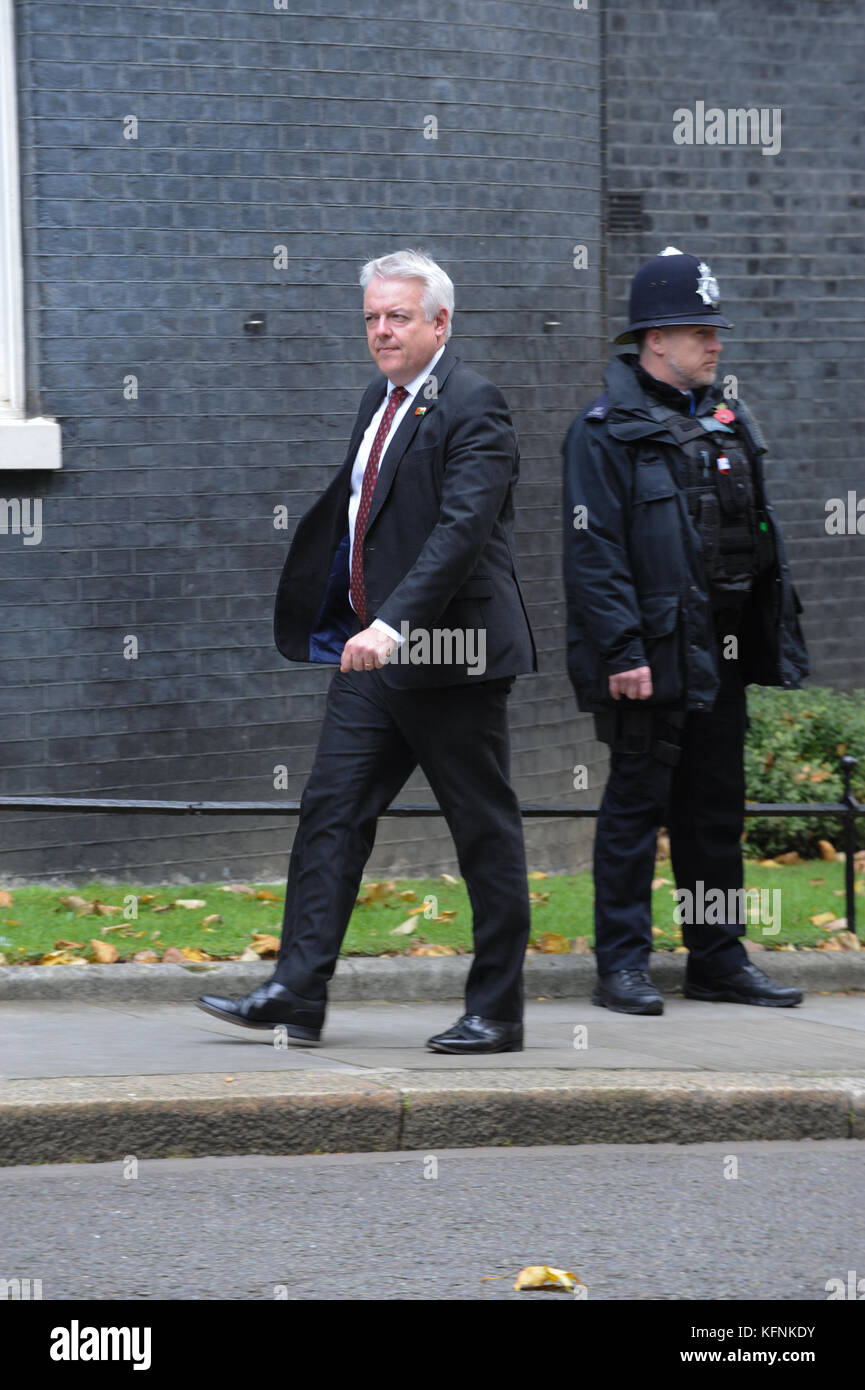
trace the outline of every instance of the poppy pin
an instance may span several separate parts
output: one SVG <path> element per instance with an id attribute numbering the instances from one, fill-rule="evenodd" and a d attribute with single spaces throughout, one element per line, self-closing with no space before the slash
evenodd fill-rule
<path id="1" fill-rule="evenodd" d="M 735 421 L 736 417 L 733 411 L 728 407 L 720 404 L 714 411 L 714 418 L 723 424 L 727 425 Z"/>

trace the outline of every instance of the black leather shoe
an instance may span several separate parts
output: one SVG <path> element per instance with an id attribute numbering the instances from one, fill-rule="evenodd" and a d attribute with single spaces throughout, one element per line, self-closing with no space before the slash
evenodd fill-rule
<path id="1" fill-rule="evenodd" d="M 645 1015 L 662 1015 L 664 1008 L 662 995 L 650 980 L 647 969 L 625 969 L 599 975 L 592 997 L 592 1004 L 622 1013 Z"/>
<path id="2" fill-rule="evenodd" d="M 464 1015 L 448 1030 L 427 1040 L 427 1047 L 432 1051 L 454 1054 L 467 1054 L 496 1053 L 523 1050 L 523 1024 L 513 1022 L 499 1022 L 474 1015 Z"/>
<path id="3" fill-rule="evenodd" d="M 697 1000 L 716 1002 L 729 1002 L 776 1007 L 790 1007 L 800 1004 L 804 998 L 802 992 L 794 987 L 779 985 L 751 963 L 747 963 L 734 973 L 721 977 L 702 979 L 689 971 L 686 975 L 684 990 L 685 997 Z"/>
<path id="4" fill-rule="evenodd" d="M 222 1020 L 253 1029 L 266 1029 L 283 1028 L 289 1040 L 300 1045 L 315 1045 L 320 1039 L 322 1025 L 314 1026 L 308 1021 L 298 1022 L 297 1015 L 288 1001 L 288 993 L 284 985 L 271 981 L 260 986 L 249 994 L 235 999 L 206 995 L 200 997 L 197 1003 L 202 1010 Z"/>

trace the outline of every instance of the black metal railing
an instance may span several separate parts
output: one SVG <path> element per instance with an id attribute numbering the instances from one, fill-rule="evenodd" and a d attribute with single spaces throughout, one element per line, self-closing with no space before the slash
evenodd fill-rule
<path id="1" fill-rule="evenodd" d="M 170 801 L 80 797 L 20 796 L 16 797 L 0 797 L 0 811 L 10 810 L 97 813 L 131 812 L 149 814 L 188 815 L 298 815 L 300 808 L 300 801 Z M 836 803 L 745 803 L 746 818 L 769 817 L 798 817 L 841 818 L 843 823 L 846 917 L 848 930 L 856 933 L 855 873 L 856 819 L 865 814 L 865 805 L 860 804 L 852 794 L 851 780 L 858 759 L 846 754 L 839 763 L 844 788 L 841 801 Z M 524 818 L 590 818 L 598 816 L 599 806 L 529 805 L 519 807 Z M 400 818 L 442 816 L 442 812 L 437 805 L 405 805 L 394 803 L 382 815 Z"/>

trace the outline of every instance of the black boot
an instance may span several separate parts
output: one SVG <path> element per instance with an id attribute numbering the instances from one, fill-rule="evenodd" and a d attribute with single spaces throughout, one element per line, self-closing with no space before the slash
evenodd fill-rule
<path id="1" fill-rule="evenodd" d="M 663 1015 L 663 998 L 659 991 L 652 983 L 646 969 L 625 969 L 600 975 L 592 996 L 592 1003 L 610 1010 L 629 1014 L 652 1015 Z"/>
<path id="2" fill-rule="evenodd" d="M 747 963 L 731 974 L 720 977 L 701 978 L 688 968 L 683 992 L 687 998 L 714 1002 L 729 1002 L 776 1007 L 790 1007 L 800 1004 L 804 998 L 802 992 L 794 987 L 779 985 L 751 963 Z"/>

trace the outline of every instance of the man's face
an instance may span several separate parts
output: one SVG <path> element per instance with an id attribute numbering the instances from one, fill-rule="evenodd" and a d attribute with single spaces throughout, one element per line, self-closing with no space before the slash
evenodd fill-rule
<path id="1" fill-rule="evenodd" d="M 647 335 L 642 365 L 653 375 L 685 391 L 707 386 L 714 382 L 722 345 L 714 326 L 697 324 L 650 329 Z"/>
<path id="2" fill-rule="evenodd" d="M 364 313 L 369 349 L 374 360 L 381 370 L 394 385 L 406 385 L 418 376 L 445 340 L 448 317 L 448 309 L 440 308 L 432 321 L 426 319 L 421 303 L 424 284 L 420 279 L 383 279 L 375 277 L 367 287 L 364 296 Z"/>

